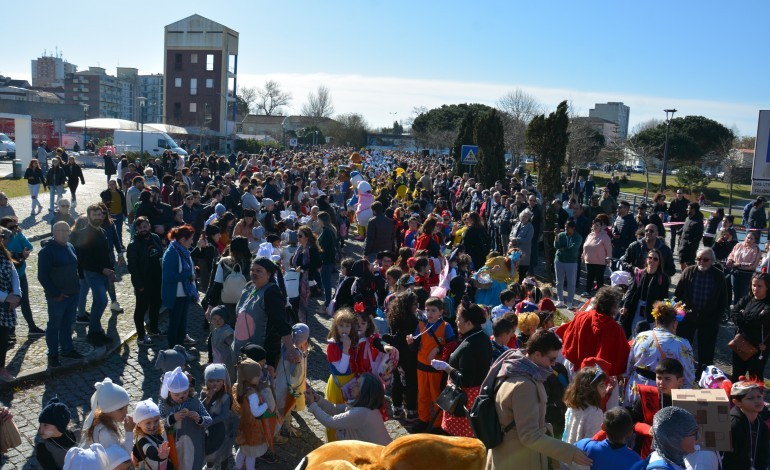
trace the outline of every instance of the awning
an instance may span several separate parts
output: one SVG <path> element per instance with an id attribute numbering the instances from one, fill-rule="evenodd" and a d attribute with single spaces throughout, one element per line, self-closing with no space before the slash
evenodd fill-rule
<path id="1" fill-rule="evenodd" d="M 189 134 L 185 128 L 168 124 L 156 123 L 145 123 L 144 126 L 145 130 L 154 130 L 164 132 L 170 134 Z"/>
<path id="2" fill-rule="evenodd" d="M 96 118 L 94 119 L 82 120 L 69 123 L 66 123 L 66 127 L 71 128 L 86 129 L 118 130 L 140 130 L 140 124 L 136 122 L 128 120 L 112 118 Z"/>

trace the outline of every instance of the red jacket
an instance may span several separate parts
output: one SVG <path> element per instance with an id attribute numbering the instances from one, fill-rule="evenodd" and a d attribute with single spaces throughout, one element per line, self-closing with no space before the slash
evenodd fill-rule
<path id="1" fill-rule="evenodd" d="M 585 358 L 596 357 L 604 360 L 610 364 L 609 370 L 605 371 L 609 376 L 619 376 L 625 373 L 630 349 L 622 327 L 611 317 L 592 310 L 584 312 L 579 312 L 571 322 L 561 325 L 556 332 L 563 340 L 563 354 L 575 367 L 579 367 Z"/>

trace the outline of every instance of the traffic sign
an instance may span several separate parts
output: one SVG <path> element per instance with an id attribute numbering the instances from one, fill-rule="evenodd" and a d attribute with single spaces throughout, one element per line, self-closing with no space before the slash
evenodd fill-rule
<path id="1" fill-rule="evenodd" d="M 290 146 L 292 147 L 296 147 L 298 144 L 298 139 L 296 138 L 291 138 L 289 142 Z"/>
<path id="2" fill-rule="evenodd" d="M 461 164 L 466 165 L 474 165 L 478 163 L 478 157 L 479 147 L 475 145 L 463 145 L 461 149 Z"/>

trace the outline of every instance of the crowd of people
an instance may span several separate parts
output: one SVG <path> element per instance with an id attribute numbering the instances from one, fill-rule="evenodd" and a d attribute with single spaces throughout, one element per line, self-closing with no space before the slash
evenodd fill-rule
<path id="1" fill-rule="evenodd" d="M 40 183 L 51 188 L 51 237 L 38 253 L 37 277 L 45 291 L 49 319 L 45 332 L 35 325 L 28 307 L 25 261 L 33 249 L 1 194 L 0 198 L 0 367 L 16 332 L 16 307 L 20 306 L 31 334 L 45 334 L 50 368 L 82 358 L 71 343 L 74 322 L 88 324 L 86 340 L 97 348 L 114 342 L 101 323 L 105 309 L 121 310 L 115 294 L 116 273 L 127 268 L 137 301 L 134 313 L 138 347 L 156 349 L 163 380 L 159 395 L 134 404 L 130 417 L 128 393 L 108 378 L 97 384 L 79 439 L 70 430 L 67 404 L 52 402 L 43 410 L 37 456 L 44 468 L 128 468 L 142 462 L 146 468 L 208 468 L 228 463 L 234 447 L 236 468 L 276 462 L 275 445 L 286 445 L 297 432 L 291 412 L 305 409 L 327 428 L 327 441 L 355 439 L 383 445 L 391 442 L 384 421 L 399 419 L 414 433 L 432 432 L 472 438 L 476 435 L 466 410 L 491 391 L 483 387 L 492 373 L 494 409 L 505 437 L 488 451 L 487 468 L 547 468 L 550 458 L 568 468 L 718 468 L 720 457 L 734 468 L 767 468 L 768 444 L 764 403 L 760 404 L 770 327 L 770 275 L 761 272 L 770 262 L 760 249 L 762 199 L 752 203 L 753 222 L 744 241 L 739 243 L 732 217 L 718 210 L 704 222 L 698 202 L 689 202 L 680 190 L 668 206 L 663 193 L 634 208 L 621 197 L 620 183 L 614 175 L 601 190 L 592 176 L 574 170 L 562 176 L 563 192 L 552 197 L 539 193 L 525 167 L 508 173 L 488 189 L 468 174 L 454 175 L 450 161 L 410 153 L 360 152 L 334 148 L 244 155 L 164 155 L 146 162 L 104 156 L 105 188 L 76 220 L 70 213 L 82 174 L 72 156 L 65 165 L 54 156 L 46 176 L 35 159 L 26 173 L 35 212 Z M 671 389 L 723 386 L 734 407 L 731 413 L 733 434 L 750 432 L 723 456 L 696 448 L 697 424 L 688 412 L 671 404 Z M 315 316 L 331 317 L 326 347 L 329 375 L 323 394 L 307 385 L 310 328 L 323 328 Z M 719 325 L 729 321 L 754 354 L 733 353 L 731 378 L 713 365 Z M 185 367 L 191 361 L 207 362 L 205 383 L 198 385 Z M 188 335 L 190 322 L 201 322 L 210 334 L 204 346 Z M 352 255 L 350 240 L 361 242 L 362 254 Z M 166 332 L 159 329 L 162 310 L 169 315 Z M 73 201 L 60 195 L 66 182 Z M 2 366 L 1 380 L 14 378 Z"/>

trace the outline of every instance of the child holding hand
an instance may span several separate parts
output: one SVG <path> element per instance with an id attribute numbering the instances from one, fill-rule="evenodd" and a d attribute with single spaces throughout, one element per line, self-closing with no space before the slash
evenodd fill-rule
<path id="1" fill-rule="evenodd" d="M 204 457 L 205 430 L 211 423 L 212 419 L 203 405 L 191 390 L 188 376 L 178 367 L 172 371 L 164 374 L 160 395 L 159 412 L 169 433 L 173 438 L 175 444 L 179 466 L 179 468 L 199 468 L 203 467 Z"/>
<path id="2" fill-rule="evenodd" d="M 170 451 L 170 446 L 165 437 L 160 419 L 160 412 L 158 406 L 151 400 L 149 399 L 136 403 L 133 418 L 136 424 L 135 433 L 136 441 L 133 447 L 133 457 L 139 462 L 143 464 L 145 469 L 152 470 L 158 470 L 167 467 Z"/>

